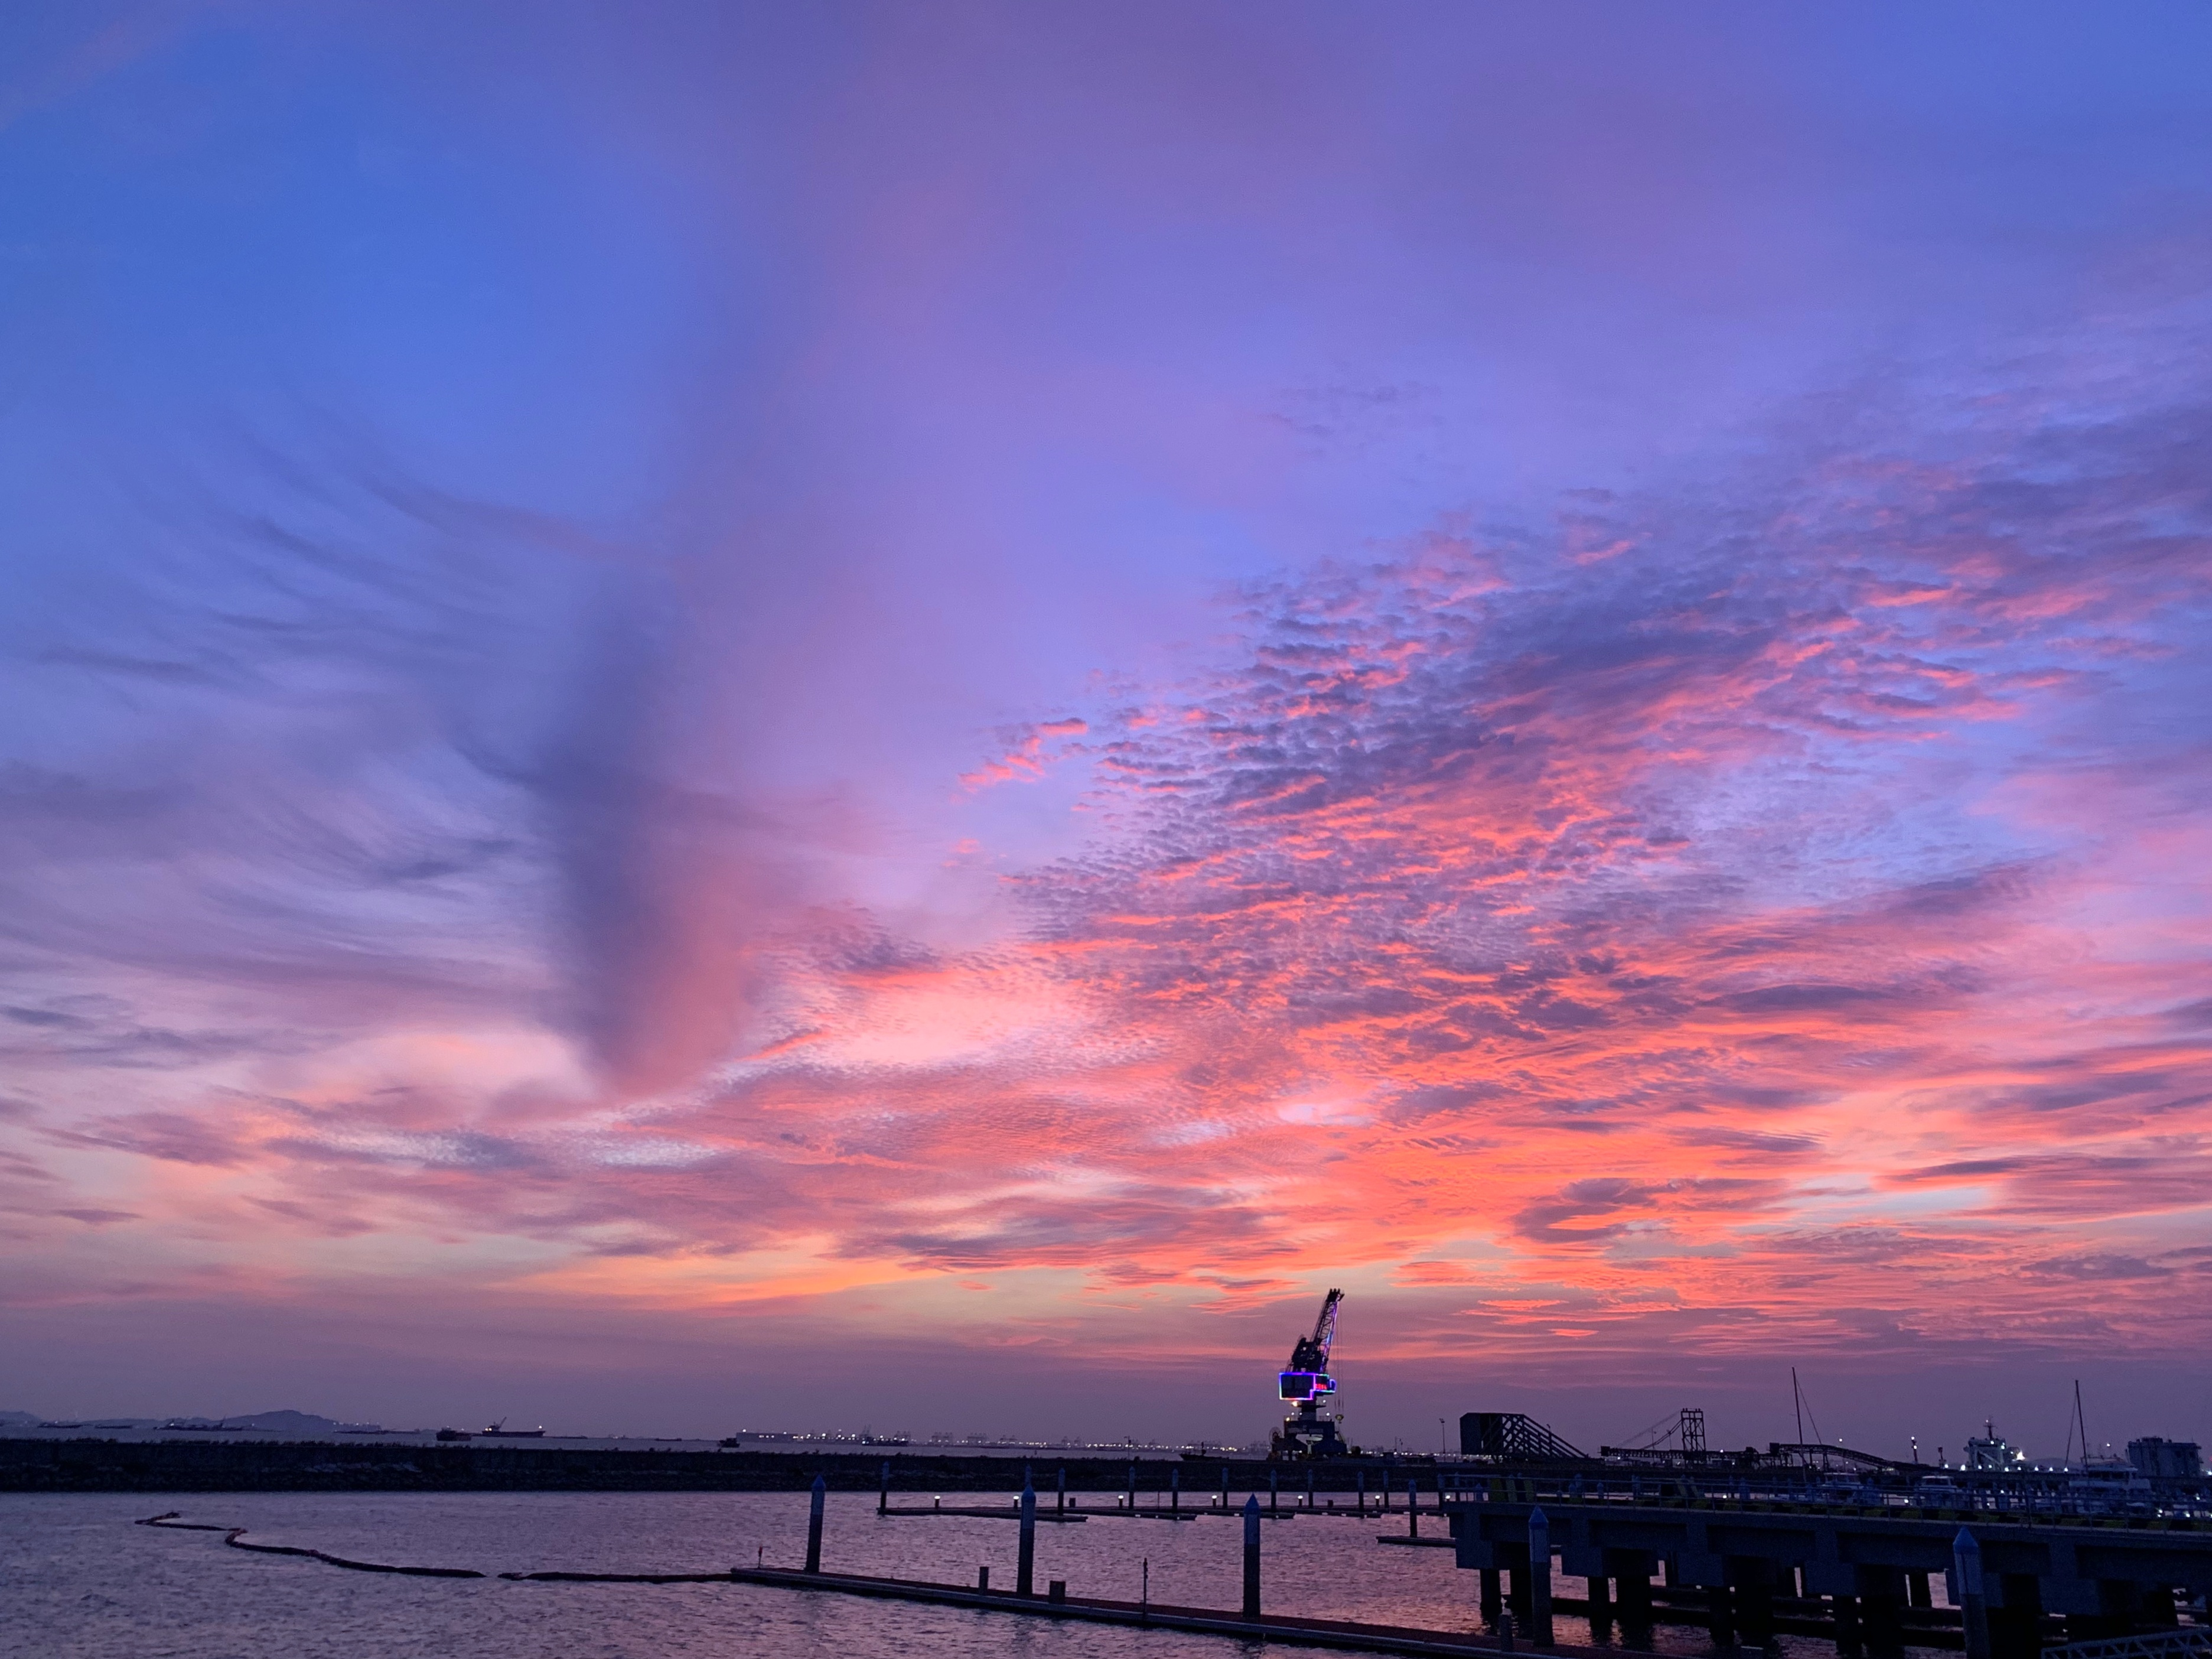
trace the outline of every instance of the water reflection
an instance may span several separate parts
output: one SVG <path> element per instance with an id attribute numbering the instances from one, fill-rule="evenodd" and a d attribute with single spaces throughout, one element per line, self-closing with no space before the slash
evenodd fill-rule
<path id="1" fill-rule="evenodd" d="M 842 1659 L 896 1644 L 916 1659 L 964 1659 L 970 1655 L 1219 1656 L 1232 1650 L 1215 1638 L 1012 1619 L 1001 1615 L 723 1584 L 644 1586 L 392 1579 L 222 1548 L 218 1535 L 135 1528 L 133 1517 L 175 1507 L 189 1519 L 246 1526 L 258 1541 L 298 1543 L 359 1558 L 503 1571 L 696 1571 L 757 1563 L 798 1566 L 805 1548 L 805 1493 L 618 1493 L 0 1496 L 0 1650 L 69 1659 L 148 1659 L 187 1652 L 243 1659 L 500 1659 L 587 1654 L 621 1659 L 742 1652 L 770 1659 Z M 1267 1611 L 1472 1632 L 1482 1630 L 1476 1573 L 1457 1570 L 1451 1550 L 1379 1544 L 1378 1534 L 1403 1534 L 1403 1519 L 1326 1513 L 1267 1520 L 1263 1529 Z M 1153 1602 L 1234 1609 L 1241 1587 L 1241 1526 L 1216 1512 L 1172 1522 L 1094 1513 L 1085 1522 L 1039 1526 L 1036 1580 L 1066 1579 L 1071 1594 L 1137 1600 L 1148 1570 Z M 1012 1583 L 1018 1530 L 1012 1521 L 944 1515 L 882 1519 L 870 1494 L 832 1494 L 826 1519 L 825 1567 L 972 1585 L 984 1566 L 995 1583 Z M 1668 1654 L 1710 1655 L 1702 1629 L 1662 1625 L 1642 1644 L 1612 1629 L 1601 1639 Z M 1564 1614 L 1555 1621 L 1560 1643 L 1589 1642 L 1588 1621 Z M 1833 1659 L 1827 1644 L 1783 1638 L 1782 1654 Z M 1580 1595 L 1582 1581 L 1559 1579 L 1558 1595 Z"/>

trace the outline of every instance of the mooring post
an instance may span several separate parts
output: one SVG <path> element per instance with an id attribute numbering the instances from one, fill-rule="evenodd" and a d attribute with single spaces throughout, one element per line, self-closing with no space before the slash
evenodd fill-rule
<path id="1" fill-rule="evenodd" d="M 1538 1647 L 1549 1647 L 1553 1642 L 1552 1595 L 1551 1576 L 1552 1560 L 1547 1518 L 1540 1506 L 1532 1509 L 1528 1519 L 1528 1551 L 1531 1613 L 1529 1638 Z"/>
<path id="2" fill-rule="evenodd" d="M 1364 1518 L 1364 1470 L 1356 1470 L 1355 1476 L 1356 1513 L 1360 1518 Z M 1384 1489 L 1387 1492 L 1387 1482 Z"/>
<path id="3" fill-rule="evenodd" d="M 1136 1497 L 1137 1486 L 1137 1463 L 1133 1460 L 1128 1467 L 1127 1503 L 1129 1510 L 1133 1516 L 1137 1509 Z"/>
<path id="4" fill-rule="evenodd" d="M 889 1510 L 888 1497 L 890 1475 L 890 1462 L 887 1460 L 882 1462 L 879 1482 L 879 1497 L 878 1516 L 887 1514 Z"/>
<path id="5" fill-rule="evenodd" d="M 1268 1470 L 1270 1491 L 1269 1511 L 1271 1516 L 1279 1514 L 1279 1470 L 1272 1465 Z"/>
<path id="6" fill-rule="evenodd" d="M 1036 1494 L 1026 1476 L 1020 1500 L 1016 1595 L 1026 1598 L 1032 1594 L 1036 1530 Z"/>
<path id="7" fill-rule="evenodd" d="M 1179 1513 L 1180 1482 L 1180 1465 L 1170 1465 L 1170 1507 L 1171 1514 Z"/>
<path id="8" fill-rule="evenodd" d="M 1064 1514 L 1067 1506 L 1066 1485 L 1066 1474 L 1065 1467 L 1061 1466 L 1058 1470 L 1056 1479 L 1057 1510 Z"/>
<path id="9" fill-rule="evenodd" d="M 1419 1538 L 1419 1508 L 1417 1499 L 1417 1485 L 1414 1479 L 1408 1478 L 1408 1501 L 1407 1509 L 1409 1538 Z"/>
<path id="10" fill-rule="evenodd" d="M 1309 1464 L 1306 1484 L 1305 1507 L 1310 1511 L 1315 1506 L 1315 1484 L 1316 1472 L 1312 1466 Z"/>
<path id="11" fill-rule="evenodd" d="M 1255 1494 L 1249 1497 L 1243 1510 L 1243 1617 L 1256 1621 L 1261 1616 L 1261 1521 L 1259 1506 Z"/>
<path id="12" fill-rule="evenodd" d="M 1971 1531 L 1962 1526 L 1954 1540 L 1954 1568 L 1960 1595 L 1967 1659 L 1990 1659 L 1990 1649 L 1986 1601 L 1984 1589 L 1981 1551 Z"/>
<path id="13" fill-rule="evenodd" d="M 826 1492 L 826 1482 L 822 1475 L 817 1474 L 811 1489 L 805 1571 L 811 1574 L 819 1572 Z"/>

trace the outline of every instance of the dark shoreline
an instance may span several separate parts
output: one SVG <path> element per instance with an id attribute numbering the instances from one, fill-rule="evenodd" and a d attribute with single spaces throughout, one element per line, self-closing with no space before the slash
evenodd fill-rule
<path id="1" fill-rule="evenodd" d="M 1047 1500 L 1063 1467 L 1071 1492 L 1121 1491 L 1127 1486 L 1130 1456 L 1038 1455 L 1031 1459 L 883 1450 L 864 1452 L 568 1449 L 505 1445 L 379 1446 L 317 1442 L 182 1442 L 0 1438 L 0 1492 L 149 1492 L 317 1491 L 799 1491 L 822 1475 L 831 1490 L 875 1492 L 888 1461 L 894 1501 L 939 1493 L 1015 1491 L 1026 1461 Z M 1164 1492 L 1170 1467 L 1181 1469 L 1183 1504 L 1200 1509 L 1219 1490 L 1221 1461 L 1139 1456 L 1140 1492 Z M 1318 1470 L 1320 1491 L 1350 1493 L 1358 1469 L 1366 1473 L 1370 1505 L 1375 1502 L 1382 1459 Z M 1267 1491 L 1267 1464 L 1232 1459 L 1227 1465 L 1233 1492 Z M 1303 1467 L 1280 1473 L 1284 1502 L 1304 1491 L 1307 1471 Z"/>

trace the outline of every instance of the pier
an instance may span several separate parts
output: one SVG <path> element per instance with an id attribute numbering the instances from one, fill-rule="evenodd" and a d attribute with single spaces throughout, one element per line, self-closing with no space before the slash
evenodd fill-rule
<path id="1" fill-rule="evenodd" d="M 1961 1650 L 1973 1659 L 2212 1659 L 2212 1628 L 2180 1619 L 2212 1585 L 2212 1524 L 2187 1518 L 2001 1517 L 1978 1512 L 1929 1513 L 1911 1507 L 1525 1490 L 1536 1480 L 1468 1480 L 1442 1494 L 1438 1510 L 1406 1509 L 1407 1531 L 1371 1534 L 1376 1545 L 1452 1549 L 1455 1565 L 1480 1575 L 1468 1603 L 1480 1630 L 1439 1630 L 1265 1612 L 1267 1510 L 1255 1490 L 1237 1505 L 1222 1489 L 1191 1507 L 1171 1480 L 1167 1506 L 1132 1503 L 1126 1491 L 1086 1511 L 1058 1469 L 1048 1496 L 1029 1485 L 1006 1504 L 892 1504 L 888 1467 L 879 1464 L 877 1516 L 883 1520 L 954 1515 L 1016 1520 L 1019 1529 L 1013 1584 L 994 1589 L 986 1566 L 973 1586 L 836 1571 L 823 1559 L 826 1478 L 815 1476 L 805 1512 L 803 1567 L 738 1566 L 722 1571 L 501 1572 L 499 1578 L 550 1585 L 736 1583 L 930 1604 L 1060 1620 L 1157 1628 L 1298 1646 L 1415 1655 L 1538 1651 L 1578 1658 L 1650 1648 L 1654 1625 L 1704 1626 L 1717 1655 L 1773 1648 L 1777 1635 L 1832 1640 L 1839 1659 L 1899 1659 L 1907 1648 Z M 1069 1595 L 1066 1581 L 1035 1583 L 1036 1527 L 1110 1518 L 1190 1521 L 1235 1517 L 1244 1528 L 1240 1607 L 1234 1610 Z M 242 1528 L 184 1520 L 172 1510 L 140 1524 L 219 1534 L 227 1546 L 362 1572 L 433 1578 L 480 1578 L 475 1569 L 361 1560 L 297 1545 L 247 1542 Z M 1357 1481 L 1350 1506 L 1284 1508 L 1273 1521 L 1375 1515 Z M 1560 1642 L 1554 1625 L 1560 1614 L 1588 1619 L 1589 1644 Z M 1559 1572 L 1585 1580 L 1581 1597 L 1557 1593 Z"/>
<path id="2" fill-rule="evenodd" d="M 1510 1604 L 1537 1639 L 1550 1618 L 1552 1564 L 1589 1586 L 1579 1611 L 1626 1629 L 1654 1621 L 1660 1579 L 1671 1607 L 1700 1601 L 1716 1648 L 1765 1644 L 1774 1631 L 1794 1627 L 1834 1639 L 1840 1659 L 1892 1659 L 1907 1645 L 1959 1645 L 1976 1659 L 2031 1659 L 2051 1635 L 2089 1641 L 2178 1631 L 2179 1603 L 2212 1592 L 2212 1523 L 2185 1518 L 2018 1516 L 1886 1504 L 1849 1505 L 1768 1498 L 1649 1498 L 1632 1493 L 1554 1493 L 1536 1498 L 1495 1496 L 1487 1482 L 1447 1497 L 1446 1509 L 1459 1566 L 1478 1571 L 1486 1614 Z M 1948 1608 L 1934 1607 L 1931 1579 L 1942 1577 Z"/>

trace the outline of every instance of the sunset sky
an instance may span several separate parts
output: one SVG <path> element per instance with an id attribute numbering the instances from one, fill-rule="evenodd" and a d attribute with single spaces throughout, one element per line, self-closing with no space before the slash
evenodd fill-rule
<path id="1" fill-rule="evenodd" d="M 1717 1444 L 1790 1437 L 1794 1363 L 1829 1436 L 1892 1455 L 1997 1426 L 2055 1455 L 2079 1376 L 2099 1437 L 2212 1435 L 2212 8 L 2138 5 L 354 4 L 33 3 L 0 21 L 0 1406 L 59 1414 L 306 1409 L 401 1424 L 516 1418 L 641 1433 L 817 1427 L 1254 1438 L 1277 1416 L 1271 1376 L 1328 1285 L 1347 1290 L 1339 1354 L 1352 1439 L 1433 1445 L 1439 1416 L 1517 1407 L 1590 1445 L 1703 1404 Z"/>

